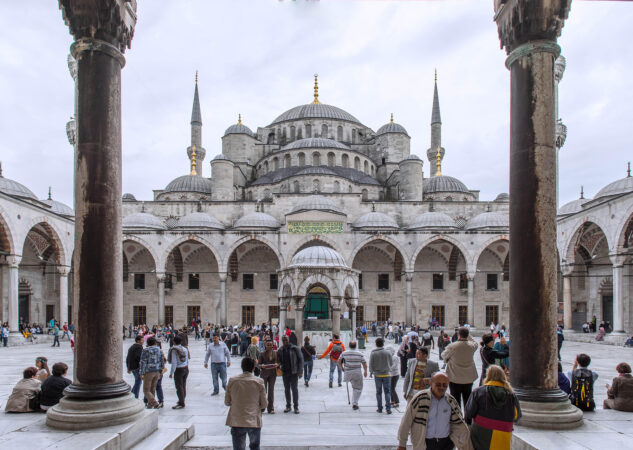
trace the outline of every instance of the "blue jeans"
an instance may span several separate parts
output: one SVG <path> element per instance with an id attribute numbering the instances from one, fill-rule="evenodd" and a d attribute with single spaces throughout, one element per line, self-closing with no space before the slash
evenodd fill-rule
<path id="1" fill-rule="evenodd" d="M 211 370 L 213 385 L 213 393 L 219 393 L 219 388 L 218 375 L 220 376 L 222 383 L 222 387 L 225 391 L 227 380 L 227 368 L 226 363 L 211 363 Z"/>
<path id="2" fill-rule="evenodd" d="M 249 439 L 250 443 L 249 446 L 250 450 L 260 450 L 260 442 L 261 428 L 232 427 L 231 428 L 231 432 L 233 447 L 234 450 L 245 450 L 246 446 L 246 435 L 248 434 Z"/>
<path id="3" fill-rule="evenodd" d="M 142 381 L 139 374 L 139 369 L 131 370 L 134 377 L 134 384 L 132 388 L 132 392 L 134 396 L 138 399 L 139 397 L 139 392 L 141 387 Z"/>
<path id="4" fill-rule="evenodd" d="M 8 346 L 8 337 L 2 337 L 3 342 L 3 346 L 6 347 Z"/>
<path id="5" fill-rule="evenodd" d="M 313 360 L 304 361 L 303 367 L 304 381 L 305 382 L 309 382 L 312 373 L 313 367 Z"/>
<path id="6" fill-rule="evenodd" d="M 335 368 L 338 372 L 338 384 L 342 384 L 342 371 L 340 367 L 338 367 L 337 361 L 331 360 L 330 361 L 329 382 L 331 383 L 333 382 L 334 374 L 334 372 Z"/>
<path id="7" fill-rule="evenodd" d="M 378 377 L 374 376 L 375 383 L 376 389 L 376 394 L 377 404 L 378 410 L 382 411 L 382 393 L 384 392 L 386 410 L 389 411 L 391 410 L 391 404 L 390 406 L 391 398 L 390 394 L 391 388 L 391 377 Z"/>

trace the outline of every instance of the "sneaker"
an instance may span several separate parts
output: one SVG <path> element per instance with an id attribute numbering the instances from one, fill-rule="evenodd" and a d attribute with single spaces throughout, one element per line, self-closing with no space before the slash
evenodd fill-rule
<path id="1" fill-rule="evenodd" d="M 354 405 L 352 406 L 353 410 L 358 410 L 359 409 L 358 405 Z"/>
<path id="2" fill-rule="evenodd" d="M 219 395 L 219 392 L 214 392 L 210 395 L 213 396 Z"/>
<path id="3" fill-rule="evenodd" d="M 289 406 L 285 408 L 283 412 L 286 413 L 290 412 L 291 410 L 291 409 Z"/>
<path id="4" fill-rule="evenodd" d="M 184 405 L 183 405 L 178 404 L 174 406 L 171 408 L 175 410 L 178 409 L 183 409 L 184 407 Z"/>
<path id="5" fill-rule="evenodd" d="M 295 408 L 294 410 L 294 414 L 299 414 L 300 412 L 298 408 Z"/>
<path id="6" fill-rule="evenodd" d="M 388 415 L 392 414 L 392 412 L 389 408 L 387 411 L 386 409 L 386 414 Z"/>
<path id="7" fill-rule="evenodd" d="M 338 386 L 341 387 L 342 387 L 342 383 L 338 383 Z"/>
<path id="8" fill-rule="evenodd" d="M 304 384 L 307 388 L 308 385 L 308 382 L 306 381 L 305 380 Z"/>
<path id="9" fill-rule="evenodd" d="M 163 402 L 159 402 L 159 408 L 163 408 L 164 407 L 164 403 Z"/>
<path id="10" fill-rule="evenodd" d="M 382 413 L 382 409 L 377 409 L 376 412 L 378 413 Z"/>
<path id="11" fill-rule="evenodd" d="M 330 380 L 329 384 L 329 388 L 332 388 L 333 386 L 333 384 Z"/>
<path id="12" fill-rule="evenodd" d="M 269 412 L 268 410 L 268 414 L 275 414 L 275 411 L 274 410 L 270 410 Z"/>

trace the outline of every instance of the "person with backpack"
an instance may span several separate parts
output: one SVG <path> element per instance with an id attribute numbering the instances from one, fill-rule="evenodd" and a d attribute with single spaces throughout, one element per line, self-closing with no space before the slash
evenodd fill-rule
<path id="1" fill-rule="evenodd" d="M 572 404 L 583 411 L 595 411 L 595 402 L 593 396 L 593 386 L 598 377 L 598 373 L 592 371 L 588 369 L 591 359 L 587 354 L 578 354 L 573 365 L 572 370 L 568 372 L 568 376 L 571 382 L 571 388 L 570 399 Z"/>
<path id="2" fill-rule="evenodd" d="M 337 364 L 341 354 L 345 351 L 345 346 L 339 338 L 339 334 L 333 334 L 333 338 L 329 345 L 325 351 L 318 359 L 322 359 L 329 354 L 330 356 L 329 384 L 329 388 L 333 387 L 334 370 L 337 369 L 338 375 L 338 386 L 341 387 L 342 385 L 342 371 L 338 364 Z"/>
<path id="3" fill-rule="evenodd" d="M 432 348 L 433 350 L 435 346 L 435 342 L 433 337 L 430 331 L 430 329 L 428 329 L 423 333 L 422 338 L 422 346 L 426 347 L 430 356 Z"/>

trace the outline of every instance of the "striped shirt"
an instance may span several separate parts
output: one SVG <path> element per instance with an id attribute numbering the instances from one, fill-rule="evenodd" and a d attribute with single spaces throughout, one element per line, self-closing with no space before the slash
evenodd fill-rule
<path id="1" fill-rule="evenodd" d="M 356 350 L 346 350 L 341 354 L 340 359 L 342 363 L 344 370 L 357 370 L 361 369 L 363 363 L 367 364 L 364 355 L 360 352 Z"/>

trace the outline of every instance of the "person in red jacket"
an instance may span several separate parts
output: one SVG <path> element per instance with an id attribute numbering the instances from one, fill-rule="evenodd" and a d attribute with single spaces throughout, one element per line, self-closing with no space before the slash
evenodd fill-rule
<path id="1" fill-rule="evenodd" d="M 341 354 L 345 351 L 345 347 L 337 334 L 333 334 L 333 338 L 329 345 L 325 351 L 318 359 L 322 359 L 329 354 L 330 356 L 329 386 L 332 389 L 333 383 L 334 370 L 337 369 L 338 373 L 338 387 L 342 386 L 342 371 L 338 364 L 339 359 Z"/>

